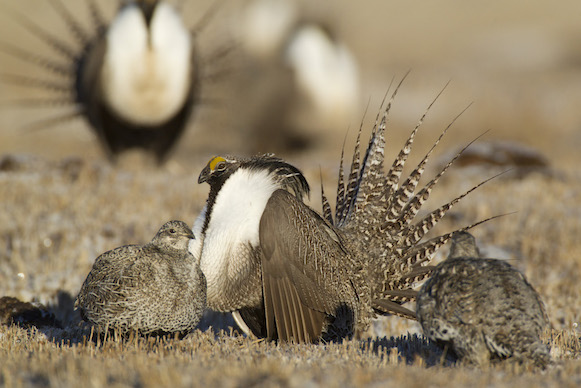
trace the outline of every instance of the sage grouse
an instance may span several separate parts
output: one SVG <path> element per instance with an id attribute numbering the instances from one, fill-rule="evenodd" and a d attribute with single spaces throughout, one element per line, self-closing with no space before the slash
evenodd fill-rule
<path id="1" fill-rule="evenodd" d="M 252 0 L 245 3 L 241 10 L 239 21 L 235 26 L 249 76 L 260 73 L 260 77 L 251 76 L 246 79 L 242 88 L 245 94 L 254 96 L 260 103 L 251 105 L 257 109 L 245 107 L 245 111 L 251 118 L 251 133 L 255 138 L 250 145 L 256 150 L 296 150 L 324 139 L 324 134 L 353 119 L 359 104 L 360 84 L 358 66 L 353 54 L 336 33 L 332 25 L 313 20 L 312 15 L 306 15 L 297 2 L 290 0 Z"/>
<path id="2" fill-rule="evenodd" d="M 453 205 L 475 188 L 463 194 L 418 220 L 413 220 L 433 188 L 455 158 L 416 194 L 415 190 L 429 156 L 444 133 L 407 179 L 400 181 L 401 174 L 415 137 L 425 115 L 420 120 L 387 174 L 383 170 L 385 140 L 384 135 L 387 117 L 398 86 L 379 120 L 379 114 L 362 160 L 359 149 L 361 129 L 356 143 L 349 175 L 345 180 L 341 158 L 335 217 L 323 192 L 323 215 L 306 206 L 301 199 L 309 193 L 309 186 L 301 172 L 293 166 L 271 155 L 243 158 L 229 156 L 212 158 L 199 175 L 198 183 L 206 182 L 211 186 L 207 203 L 194 225 L 194 231 L 202 237 L 191 246 L 192 252 L 201 258 L 201 267 L 208 281 L 208 307 L 221 311 L 232 311 L 236 321 L 245 332 L 272 339 L 301 342 L 346 337 L 365 329 L 376 313 L 415 318 L 415 313 L 400 305 L 415 298 L 417 292 L 411 288 L 430 274 L 431 267 L 427 265 L 435 251 L 452 236 L 447 234 L 419 243 L 424 234 L 434 226 Z"/>
<path id="3" fill-rule="evenodd" d="M 115 329 L 122 333 L 136 331 L 145 334 L 182 333 L 193 329 L 199 322 L 206 305 L 206 283 L 205 278 L 199 267 L 199 262 L 188 252 L 188 245 L 194 236 L 190 228 L 182 221 L 170 221 L 162 226 L 151 242 L 143 246 L 130 245 L 117 248 L 102 254 L 96 260 L 82 287 L 75 303 L 75 308 L 81 309 L 81 316 L 102 330 Z"/>
<path id="4" fill-rule="evenodd" d="M 124 1 L 110 24 L 105 21 L 94 0 L 87 0 L 87 5 L 93 22 L 92 31 L 82 25 L 81 19 L 75 15 L 58 0 L 51 0 L 51 4 L 58 13 L 76 41 L 77 45 L 67 42 L 21 14 L 13 12 L 14 19 L 53 50 L 60 58 L 55 59 L 30 52 L 5 42 L 1 46 L 3 51 L 36 65 L 46 72 L 44 79 L 14 74 L 5 76 L 4 80 L 25 86 L 37 88 L 51 93 L 51 97 L 25 100 L 25 104 L 44 104 L 71 106 L 68 110 L 51 119 L 38 123 L 44 126 L 58 123 L 69 118 L 84 116 L 91 126 L 104 149 L 111 158 L 131 148 L 140 148 L 153 154 L 160 163 L 164 160 L 185 129 L 197 96 L 199 73 L 191 32 L 184 26 L 179 12 L 166 1 L 148 0 Z"/>
<path id="5" fill-rule="evenodd" d="M 480 258 L 474 239 L 469 233 L 463 232 L 454 236 L 449 257 L 435 268 L 431 276 L 422 287 L 417 298 L 417 316 L 425 334 L 434 341 L 449 344 L 459 358 L 471 364 L 486 365 L 491 361 L 511 357 L 517 360 L 543 367 L 550 362 L 549 347 L 540 340 L 541 332 L 551 326 L 540 297 L 520 272 L 502 260 Z"/>

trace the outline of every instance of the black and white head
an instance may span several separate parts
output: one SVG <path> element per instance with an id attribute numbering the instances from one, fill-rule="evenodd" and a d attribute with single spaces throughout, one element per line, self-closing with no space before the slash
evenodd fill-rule
<path id="1" fill-rule="evenodd" d="M 284 189 L 295 194 L 295 196 L 301 201 L 305 195 L 309 195 L 310 188 L 305 178 L 299 169 L 287 163 L 281 159 L 271 154 L 266 154 L 248 158 L 243 158 L 231 156 L 216 156 L 211 159 L 201 172 L 198 179 L 198 183 L 208 182 L 213 191 L 217 192 L 221 190 L 227 181 L 232 178 L 243 181 L 256 180 L 257 183 L 262 181 L 266 186 L 273 185 L 278 189 Z"/>
<path id="2" fill-rule="evenodd" d="M 157 247 L 164 250 L 171 250 L 187 252 L 190 241 L 196 238 L 188 225 L 182 221 L 173 220 L 166 223 L 161 227 L 153 239 L 152 244 Z"/>

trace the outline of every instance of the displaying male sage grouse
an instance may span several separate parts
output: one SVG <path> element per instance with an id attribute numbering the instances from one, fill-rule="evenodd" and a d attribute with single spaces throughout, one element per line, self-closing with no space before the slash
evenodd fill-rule
<path id="1" fill-rule="evenodd" d="M 188 252 L 188 245 L 194 236 L 190 228 L 182 221 L 171 221 L 163 225 L 151 242 L 143 246 L 133 245 L 123 246 L 104 253 L 97 258 L 82 287 L 75 303 L 75 308 L 79 308 L 84 319 L 96 325 L 102 330 L 115 329 L 122 333 L 136 331 L 145 334 L 183 333 L 193 329 L 200 320 L 206 305 L 206 283 L 205 278 L 199 267 L 199 262 Z"/>
<path id="2" fill-rule="evenodd" d="M 424 332 L 430 339 L 442 343 L 449 344 L 458 357 L 469 363 L 486 366 L 490 361 L 512 357 L 517 360 L 543 367 L 550 363 L 549 347 L 539 339 L 542 332 L 551 326 L 540 297 L 520 272 L 502 260 L 480 258 L 473 236 L 464 231 L 454 236 L 449 257 L 435 268 L 431 276 L 422 287 L 417 298 L 417 317 L 422 326 Z"/>
<path id="3" fill-rule="evenodd" d="M 33 53 L 5 42 L 0 45 L 2 50 L 42 68 L 46 73 L 43 79 L 24 75 L 3 75 L 6 81 L 51 92 L 50 97 L 23 102 L 66 105 L 71 108 L 53 119 L 40 122 L 44 127 L 72 117 L 85 116 L 103 147 L 111 158 L 131 148 L 140 148 L 153 154 L 159 162 L 164 160 L 185 129 L 197 95 L 200 73 L 194 50 L 192 33 L 185 26 L 178 11 L 166 1 L 149 0 L 123 1 L 113 20 L 108 24 L 104 19 L 94 0 L 86 0 L 93 24 L 92 31 L 82 25 L 79 17 L 74 15 L 58 0 L 50 0 L 51 4 L 59 14 L 78 44 L 69 43 L 19 13 L 11 11 L 15 19 L 50 47 L 60 58 L 54 59 Z"/>
<path id="4" fill-rule="evenodd" d="M 367 148 L 361 161 L 358 136 L 348 179 L 344 177 L 341 158 L 335 217 L 323 193 L 323 215 L 306 206 L 301 199 L 310 192 L 304 177 L 297 168 L 271 155 L 243 158 L 229 156 L 212 158 L 199 176 L 199 183 L 206 182 L 211 186 L 206 206 L 194 224 L 194 231 L 202 237 L 191 245 L 192 252 L 201 258 L 200 264 L 208 283 L 208 306 L 213 310 L 232 311 L 237 322 L 245 332 L 272 339 L 301 342 L 347 337 L 366 329 L 376 313 L 415 318 L 415 313 L 400 305 L 415 298 L 414 284 L 428 277 L 432 267 L 427 265 L 435 251 L 451 237 L 450 233 L 419 243 L 422 238 L 445 214 L 449 209 L 474 188 L 416 221 L 415 216 L 440 178 L 451 165 L 453 160 L 417 193 L 415 191 L 429 156 L 446 130 L 406 180 L 399 181 L 416 134 L 425 115 L 421 118 L 387 174 L 383 171 L 386 119 L 399 85 L 386 107 L 380 122 L 378 116 Z"/>

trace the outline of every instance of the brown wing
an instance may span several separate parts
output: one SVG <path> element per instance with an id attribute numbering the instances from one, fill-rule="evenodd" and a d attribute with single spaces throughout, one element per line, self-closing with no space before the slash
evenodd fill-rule
<path id="1" fill-rule="evenodd" d="M 341 287 L 346 285 L 341 280 L 337 265 L 344 261 L 347 253 L 340 242 L 340 238 L 320 216 L 290 194 L 283 190 L 278 190 L 270 198 L 263 213 L 260 224 L 260 238 L 262 254 L 263 288 L 268 338 L 299 342 L 311 342 L 320 337 L 326 317 L 335 314 L 342 301 Z"/>

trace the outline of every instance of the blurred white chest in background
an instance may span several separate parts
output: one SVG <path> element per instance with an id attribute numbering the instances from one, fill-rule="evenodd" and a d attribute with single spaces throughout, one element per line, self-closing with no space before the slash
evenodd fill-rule
<path id="1" fill-rule="evenodd" d="M 342 112 L 350 112 L 358 106 L 359 88 L 359 77 L 356 62 L 349 51 L 342 43 L 332 41 L 330 36 L 320 27 L 315 25 L 306 25 L 296 32 L 285 52 L 285 60 L 294 71 L 296 81 L 300 91 L 308 98 L 320 115 L 326 118 Z"/>
<path id="2" fill-rule="evenodd" d="M 183 23 L 180 16 L 173 7 L 161 1 L 156 7 L 148 26 L 143 13 L 137 5 L 131 4 L 124 7 L 111 24 L 106 37 L 106 50 L 103 61 L 101 86 L 103 90 L 105 102 L 122 118 L 134 124 L 150 126 L 165 122 L 173 116 L 183 107 L 189 91 L 191 79 L 191 71 L 192 43 L 190 33 Z"/>

